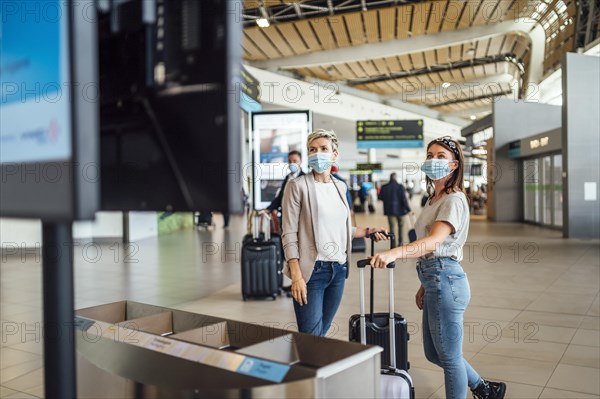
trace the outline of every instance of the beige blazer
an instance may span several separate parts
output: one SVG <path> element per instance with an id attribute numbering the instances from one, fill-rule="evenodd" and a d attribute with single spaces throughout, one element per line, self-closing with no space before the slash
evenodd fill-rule
<path id="1" fill-rule="evenodd" d="M 282 204 L 282 241 L 286 263 L 283 271 L 286 276 L 290 277 L 290 271 L 287 260 L 298 258 L 303 278 L 309 282 L 317 257 L 318 230 L 317 226 L 319 222 L 315 183 L 313 172 L 309 173 L 289 181 L 285 188 Z M 346 207 L 348 211 L 347 226 L 347 246 L 346 251 L 347 261 L 351 252 L 352 238 L 355 230 L 352 226 L 349 207 L 346 198 L 347 184 L 332 177 L 339 195 L 340 201 L 337 205 Z"/>

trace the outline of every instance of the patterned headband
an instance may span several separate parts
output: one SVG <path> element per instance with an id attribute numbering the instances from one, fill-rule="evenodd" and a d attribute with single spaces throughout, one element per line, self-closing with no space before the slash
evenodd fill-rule
<path id="1" fill-rule="evenodd" d="M 448 136 L 444 136 L 446 137 L 441 137 L 434 140 L 432 141 L 442 143 L 449 147 L 454 153 L 456 157 L 457 160 L 460 160 L 460 156 L 458 148 L 456 143 L 453 139 Z"/>

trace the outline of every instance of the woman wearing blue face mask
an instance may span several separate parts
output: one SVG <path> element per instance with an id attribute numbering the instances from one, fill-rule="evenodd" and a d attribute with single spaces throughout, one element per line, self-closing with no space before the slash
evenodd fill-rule
<path id="1" fill-rule="evenodd" d="M 417 270 L 421 285 L 416 295 L 416 306 L 423 311 L 422 327 L 424 352 L 428 360 L 444 369 L 446 398 L 465 398 L 468 386 L 475 398 L 503 398 L 506 390 L 506 384 L 483 380 L 479 375 L 463 357 L 462 349 L 463 333 L 463 316 L 470 299 L 470 289 L 466 274 L 459 263 L 463 257 L 463 247 L 466 241 L 469 225 L 469 206 L 463 184 L 464 157 L 460 146 L 455 140 L 445 137 L 431 141 L 427 147 L 427 159 L 421 167 L 426 176 L 429 199 L 422 211 L 415 225 L 418 241 L 374 255 L 371 261 L 372 267 L 383 267 L 393 260 L 417 258 Z"/>
<path id="2" fill-rule="evenodd" d="M 338 156 L 338 139 L 333 131 L 319 129 L 308 136 L 307 143 L 309 156 L 308 162 L 312 172 L 289 181 L 285 189 L 282 206 L 282 239 L 286 263 L 283 271 L 292 281 L 291 293 L 294 298 L 294 307 L 299 331 L 324 337 L 330 327 L 336 312 L 341 302 L 346 278 L 348 274 L 348 257 L 351 252 L 351 242 L 353 237 L 365 237 L 375 233 L 376 239 L 387 239 L 381 233 L 385 229 L 352 227 L 349 207 L 346 197 L 346 185 L 331 175 L 331 168 Z"/>

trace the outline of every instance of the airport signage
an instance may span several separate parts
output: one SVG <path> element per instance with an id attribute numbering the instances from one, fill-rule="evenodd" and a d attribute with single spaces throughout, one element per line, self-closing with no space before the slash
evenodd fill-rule
<path id="1" fill-rule="evenodd" d="M 356 169 L 358 171 L 380 171 L 384 168 L 383 167 L 382 163 L 366 163 L 362 164 L 357 164 Z"/>
<path id="2" fill-rule="evenodd" d="M 374 121 L 357 121 L 357 146 L 359 149 L 380 148 L 423 148 L 423 120 L 376 120 Z"/>
<path id="3" fill-rule="evenodd" d="M 520 153 L 518 157 L 526 157 L 560 151 L 562 147 L 562 130 L 560 128 L 545 132 L 520 140 Z M 511 157 L 510 148 L 510 143 L 509 146 L 509 157 Z"/>

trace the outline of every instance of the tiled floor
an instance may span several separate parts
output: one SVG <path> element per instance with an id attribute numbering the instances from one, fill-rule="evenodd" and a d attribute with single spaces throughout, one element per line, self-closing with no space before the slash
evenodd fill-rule
<path id="1" fill-rule="evenodd" d="M 472 292 L 472 300 L 465 317 L 465 356 L 484 377 L 508 382 L 507 398 L 600 398 L 600 247 L 598 241 L 563 240 L 558 232 L 520 224 L 498 224 L 475 221 L 471 225 L 468 248 L 463 265 L 469 276 Z M 291 299 L 241 302 L 239 260 L 240 240 L 246 229 L 241 218 L 233 218 L 230 230 L 222 230 L 220 216 L 215 216 L 217 227 L 209 231 L 184 231 L 157 239 L 145 240 L 130 246 L 77 246 L 75 256 L 76 308 L 80 308 L 123 299 L 127 299 L 251 322 L 276 324 L 283 328 L 293 328 L 294 320 Z M 2 259 L 0 281 L 2 331 L 0 385 L 0 398 L 43 397 L 43 368 L 41 333 L 41 263 L 32 254 L 25 259 L 10 257 Z M 409 346 L 411 370 L 418 398 L 444 398 L 443 372 L 424 358 L 420 334 L 420 312 L 413 303 L 418 284 L 413 262 L 406 262 L 396 270 L 396 308 L 407 319 L 412 336 Z M 329 336 L 347 340 L 349 316 L 358 310 L 358 273 L 351 273 L 342 303 Z M 375 296 L 378 310 L 386 307 L 387 289 L 385 273 L 377 275 Z M 384 225 L 385 219 L 381 216 L 357 216 L 358 225 Z"/>

